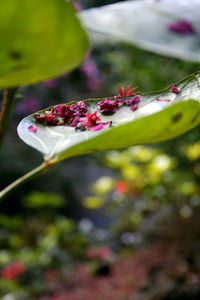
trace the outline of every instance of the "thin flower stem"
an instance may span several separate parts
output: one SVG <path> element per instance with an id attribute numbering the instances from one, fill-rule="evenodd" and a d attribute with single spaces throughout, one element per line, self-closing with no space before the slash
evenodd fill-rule
<path id="1" fill-rule="evenodd" d="M 48 170 L 51 166 L 55 164 L 55 162 L 48 161 L 44 161 L 41 165 L 32 170 L 21 177 L 19 178 L 15 181 L 9 185 L 4 189 L 0 192 L 0 199 L 1 199 L 5 196 L 10 192 L 14 190 L 14 189 L 27 181 L 40 174 Z"/>
<path id="2" fill-rule="evenodd" d="M 11 114 L 14 103 L 16 93 L 18 89 L 19 88 L 11 88 L 9 89 L 5 89 L 3 92 L 3 99 L 1 107 L 0 116 L 0 146 L 1 146 L 3 139 L 3 137 L 7 128 L 10 115 Z"/>

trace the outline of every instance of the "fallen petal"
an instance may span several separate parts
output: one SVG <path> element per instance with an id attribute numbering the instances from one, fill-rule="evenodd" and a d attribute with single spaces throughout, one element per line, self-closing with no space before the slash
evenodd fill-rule
<path id="1" fill-rule="evenodd" d="M 172 22 L 167 25 L 167 28 L 171 31 L 184 35 L 189 35 L 195 33 L 195 31 L 191 23 L 188 21 L 184 19 L 181 19 L 175 22 Z"/>
<path id="2" fill-rule="evenodd" d="M 28 128 L 29 131 L 33 133 L 36 133 L 38 129 L 38 127 L 36 126 L 30 125 Z"/>
<path id="3" fill-rule="evenodd" d="M 170 102 L 172 100 L 167 99 L 163 99 L 157 98 L 156 101 L 165 102 Z"/>
<path id="4" fill-rule="evenodd" d="M 138 108 L 137 104 L 134 104 L 130 106 L 130 109 L 133 111 L 137 109 Z"/>
<path id="5" fill-rule="evenodd" d="M 173 93 L 178 93 L 179 91 L 176 87 L 175 85 L 172 85 L 170 89 L 170 91 L 175 92 Z"/>
<path id="6" fill-rule="evenodd" d="M 92 131 L 96 131 L 100 130 L 105 126 L 101 123 L 99 124 L 98 124 L 94 126 L 90 127 L 91 132 Z"/>
<path id="7" fill-rule="evenodd" d="M 104 126 L 112 125 L 111 122 L 113 121 L 109 122 L 100 123 L 96 125 L 89 128 L 90 130 L 95 131 L 101 130 Z"/>

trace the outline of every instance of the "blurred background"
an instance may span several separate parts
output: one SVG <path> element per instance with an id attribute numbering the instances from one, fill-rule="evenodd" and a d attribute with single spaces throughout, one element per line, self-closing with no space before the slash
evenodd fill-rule
<path id="1" fill-rule="evenodd" d="M 200 299 L 200 223 L 199 219 L 200 207 L 199 183 L 200 179 L 200 136 L 199 127 L 173 140 L 153 145 L 144 145 L 118 151 L 103 152 L 71 158 L 55 166 L 46 173 L 19 187 L 0 202 L 0 298 L 4 300 L 30 300 L 34 299 L 49 300 L 130 300 L 171 300 Z M 56 104 L 89 98 L 111 96 L 117 94 L 118 85 L 136 87 L 143 92 L 161 89 L 198 70 L 200 65 L 157 55 L 123 44 L 113 44 L 94 48 L 88 53 L 82 65 L 71 73 L 37 84 L 20 88 L 14 110 L 0 155 L 1 173 L 1 189 L 42 162 L 41 154 L 24 144 L 17 136 L 16 129 L 21 119 L 34 112 Z M 113 3 L 119 1 L 90 1 L 82 0 L 73 4 L 79 9 Z"/>

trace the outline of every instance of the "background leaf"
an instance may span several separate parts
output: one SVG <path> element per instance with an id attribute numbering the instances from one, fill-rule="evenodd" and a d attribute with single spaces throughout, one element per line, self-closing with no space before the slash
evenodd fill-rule
<path id="1" fill-rule="evenodd" d="M 42 80 L 59 75 L 72 69 L 78 65 L 82 60 L 87 49 L 87 39 L 85 33 L 80 24 L 78 19 L 75 14 L 74 9 L 70 3 L 63 0 L 28 0 L 10 0 L 8 1 L 2 1 L 0 13 L 0 38 L 1 42 L 0 61 L 0 87 L 7 87 L 16 86 L 33 83 Z"/>
<path id="2" fill-rule="evenodd" d="M 157 1 L 146 1 L 127 1 L 111 5 L 90 9 L 80 12 L 80 17 L 84 25 L 87 29 L 92 38 L 93 42 L 106 42 L 115 40 L 128 42 L 146 50 L 163 55 L 175 57 L 186 60 L 198 62 L 200 61 L 200 2 L 196 0 L 181 0 L 173 1 L 169 0 Z M 190 22 L 193 27 L 194 27 L 195 33 L 186 35 L 170 31 L 167 27 L 171 22 L 175 22 L 181 19 L 184 19 Z"/>
<path id="3" fill-rule="evenodd" d="M 113 121 L 113 127 L 109 128 L 104 127 L 101 131 L 92 131 L 76 132 L 74 127 L 64 126 L 47 126 L 35 122 L 34 114 L 23 119 L 18 126 L 18 134 L 23 141 L 43 153 L 45 159 L 59 161 L 68 157 L 92 152 L 101 150 L 105 150 L 126 147 L 133 145 L 151 143 L 161 141 L 172 138 L 189 130 L 200 123 L 200 73 L 196 73 L 184 79 L 176 85 L 179 90 L 178 94 L 171 92 L 169 86 L 166 90 L 141 95 L 141 100 L 136 111 L 132 112 L 129 107 L 125 106 L 120 108 L 114 115 L 108 116 L 101 115 L 103 121 Z M 87 100 L 88 111 L 93 112 L 98 109 L 97 103 L 101 99 Z M 37 133 L 33 133 L 28 130 L 29 125 L 37 125 L 38 129 Z M 172 102 L 157 102 L 156 98 L 170 99 Z"/>

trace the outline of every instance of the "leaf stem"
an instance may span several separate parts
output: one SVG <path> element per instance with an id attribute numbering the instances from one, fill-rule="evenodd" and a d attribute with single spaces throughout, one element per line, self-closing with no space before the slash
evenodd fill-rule
<path id="1" fill-rule="evenodd" d="M 0 116 L 0 146 L 1 146 L 3 139 L 3 137 L 7 128 L 10 115 L 11 114 L 14 103 L 16 93 L 18 89 L 18 87 L 14 87 L 16 88 L 4 89 L 3 94 L 3 99 L 1 107 Z"/>
<path id="2" fill-rule="evenodd" d="M 48 170 L 51 166 L 55 164 L 55 162 L 53 161 L 44 161 L 43 163 L 34 169 L 24 175 L 9 185 L 4 189 L 0 192 L 0 199 L 1 199 L 14 189 L 27 181 L 40 174 Z"/>

